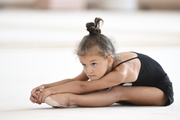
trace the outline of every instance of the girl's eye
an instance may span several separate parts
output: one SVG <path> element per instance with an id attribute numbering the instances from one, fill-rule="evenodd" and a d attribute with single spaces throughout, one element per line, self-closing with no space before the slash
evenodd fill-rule
<path id="1" fill-rule="evenodd" d="M 82 64 L 83 67 L 86 67 L 86 64 Z"/>
<path id="2" fill-rule="evenodd" d="M 92 63 L 92 66 L 96 66 L 97 64 L 96 63 Z"/>

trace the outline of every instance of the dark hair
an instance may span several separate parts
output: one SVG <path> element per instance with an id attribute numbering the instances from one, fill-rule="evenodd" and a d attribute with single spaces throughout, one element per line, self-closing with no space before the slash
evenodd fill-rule
<path id="1" fill-rule="evenodd" d="M 116 60 L 117 58 L 115 54 L 115 49 L 112 43 L 109 38 L 102 34 L 101 33 L 100 24 L 101 20 L 102 22 L 104 21 L 100 18 L 95 18 L 94 22 L 90 22 L 86 24 L 87 32 L 88 30 L 89 34 L 85 36 L 84 37 L 80 42 L 78 47 L 76 51 L 76 54 L 79 56 L 84 56 L 88 54 L 92 54 L 99 55 L 106 58 L 108 55 L 112 55 Z"/>

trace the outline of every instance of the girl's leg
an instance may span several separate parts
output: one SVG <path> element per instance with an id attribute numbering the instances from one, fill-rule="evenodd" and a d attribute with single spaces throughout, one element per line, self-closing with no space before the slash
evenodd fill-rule
<path id="1" fill-rule="evenodd" d="M 129 87 L 117 86 L 107 91 L 98 92 L 89 94 L 82 95 L 68 94 L 62 94 L 52 95 L 51 98 L 61 104 L 68 106 L 76 105 L 79 106 L 100 107 L 108 106 L 114 103 L 124 101 L 124 102 L 128 102 L 137 105 L 154 105 L 159 106 L 164 105 L 166 104 L 168 100 L 166 96 L 160 89 L 153 87 Z"/>

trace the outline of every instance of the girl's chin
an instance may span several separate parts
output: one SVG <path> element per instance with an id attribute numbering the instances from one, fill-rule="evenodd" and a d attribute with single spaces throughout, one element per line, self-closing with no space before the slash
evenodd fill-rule
<path id="1" fill-rule="evenodd" d="M 97 80 L 99 79 L 90 79 L 92 81 Z"/>
<path id="2" fill-rule="evenodd" d="M 99 78 L 91 78 L 90 80 L 92 81 L 101 79 Z"/>

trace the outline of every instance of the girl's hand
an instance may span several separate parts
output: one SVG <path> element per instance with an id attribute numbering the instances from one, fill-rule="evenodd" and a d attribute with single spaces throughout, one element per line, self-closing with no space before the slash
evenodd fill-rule
<path id="1" fill-rule="evenodd" d="M 35 88 L 31 91 L 30 100 L 31 101 L 34 103 L 37 103 L 38 101 L 39 94 L 44 90 L 44 86 L 40 86 Z"/>
<path id="2" fill-rule="evenodd" d="M 45 102 L 45 98 L 51 95 L 52 95 L 52 93 L 51 89 L 45 89 L 45 90 L 39 93 L 38 99 L 37 103 L 40 104 Z"/>

